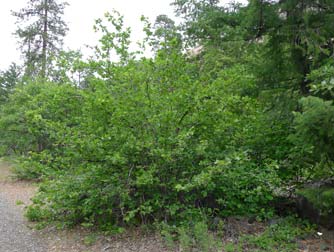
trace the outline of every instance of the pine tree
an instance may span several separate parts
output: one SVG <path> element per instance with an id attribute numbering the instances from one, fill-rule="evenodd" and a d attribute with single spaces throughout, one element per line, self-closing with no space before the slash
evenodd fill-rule
<path id="1" fill-rule="evenodd" d="M 0 71 L 0 105 L 8 100 L 8 96 L 13 92 L 14 88 L 16 85 L 20 80 L 21 74 L 21 70 L 19 66 L 14 63 L 12 63 L 8 69 L 4 71 Z"/>
<path id="2" fill-rule="evenodd" d="M 155 41 L 153 46 L 156 51 L 160 49 L 164 49 L 167 50 L 172 48 L 170 47 L 181 49 L 181 36 L 178 30 L 178 28 L 175 24 L 175 22 L 166 15 L 159 15 L 156 19 L 154 26 L 154 31 Z M 173 45 L 170 44 L 173 43 Z"/>
<path id="3" fill-rule="evenodd" d="M 18 28 L 15 33 L 20 42 L 20 46 L 25 62 L 25 76 L 30 77 L 40 77 L 44 79 L 48 77 L 47 67 L 51 60 L 50 61 L 51 56 L 57 54 L 62 46 L 63 38 L 68 30 L 67 26 L 62 17 L 64 13 L 64 10 L 67 4 L 66 2 L 60 2 L 56 0 L 29 0 L 26 7 L 16 12 L 12 12 L 13 16 L 17 17 Z"/>
<path id="4" fill-rule="evenodd" d="M 270 85 L 280 83 L 280 87 L 287 87 L 299 91 L 301 95 L 309 95 L 310 84 L 307 76 L 315 69 L 319 68 L 331 58 L 333 54 L 333 42 L 334 32 L 332 28 L 334 20 L 334 2 L 329 0 L 282 0 L 278 1 L 260 0 L 251 0 L 247 8 L 248 14 L 248 22 L 245 29 L 249 31 L 249 37 L 257 38 L 266 36 L 269 40 L 267 44 L 267 56 L 268 62 L 264 62 L 268 69 L 265 82 Z M 274 66 L 279 78 L 273 79 L 273 66 Z"/>

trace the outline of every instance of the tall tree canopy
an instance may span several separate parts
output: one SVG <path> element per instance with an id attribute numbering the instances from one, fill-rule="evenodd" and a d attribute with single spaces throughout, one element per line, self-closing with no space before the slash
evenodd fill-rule
<path id="1" fill-rule="evenodd" d="M 65 36 L 68 29 L 66 24 L 63 19 L 64 9 L 67 4 L 66 2 L 61 2 L 57 0 L 29 0 L 26 7 L 18 11 L 13 11 L 12 14 L 17 18 L 18 28 L 15 33 L 20 42 L 20 47 L 25 60 L 25 76 L 39 76 L 45 79 L 48 75 L 47 66 L 50 62 L 53 55 L 58 53 L 62 45 L 64 35 Z"/>

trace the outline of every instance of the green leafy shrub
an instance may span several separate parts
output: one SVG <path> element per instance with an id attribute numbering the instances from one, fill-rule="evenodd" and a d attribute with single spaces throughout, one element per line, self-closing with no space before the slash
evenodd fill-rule
<path id="1" fill-rule="evenodd" d="M 33 161 L 31 157 L 28 157 L 24 158 L 23 156 L 13 168 L 13 170 L 14 174 L 17 179 L 31 180 L 35 180 L 40 178 L 45 174 L 48 169 L 48 168 L 43 165 L 39 161 Z"/>
<path id="2" fill-rule="evenodd" d="M 264 166 L 260 166 L 249 159 L 246 153 L 233 153 L 224 160 L 218 161 L 212 166 L 204 170 L 193 178 L 191 182 L 185 185 L 177 185 L 178 190 L 187 192 L 198 193 L 204 197 L 209 196 L 210 203 L 215 206 L 217 210 L 222 216 L 239 215 L 247 215 L 256 214 L 263 217 L 270 217 L 272 214 L 271 210 L 267 208 L 269 202 L 273 201 L 273 191 L 277 186 L 279 182 L 277 175 L 277 170 L 278 166 L 273 162 L 269 161 Z"/>
<path id="3" fill-rule="evenodd" d="M 43 216 L 53 221 L 60 221 L 68 225 L 85 224 L 96 224 L 106 229 L 121 225 L 138 225 L 157 221 L 180 222 L 197 218 L 202 211 L 209 215 L 226 216 L 240 214 L 249 214 L 267 217 L 273 214 L 268 204 L 273 198 L 274 187 L 279 183 L 276 162 L 260 155 L 254 159 L 254 138 L 260 138 L 263 107 L 256 97 L 249 96 L 240 85 L 253 88 L 254 82 L 252 74 L 238 76 L 234 70 L 229 78 L 223 76 L 204 81 L 207 75 L 199 76 L 201 66 L 189 59 L 172 40 L 157 50 L 154 59 L 137 59 L 128 50 L 130 31 L 122 27 L 122 17 L 106 14 L 106 20 L 114 25 L 112 33 L 103 20 L 97 20 L 96 29 L 102 32 L 101 46 L 96 48 L 96 59 L 89 61 L 89 66 L 95 73 L 86 89 L 79 89 L 73 86 L 50 83 L 32 83 L 17 89 L 9 103 L 18 107 L 11 125 L 22 129 L 11 136 L 8 142 L 14 141 L 21 134 L 31 140 L 16 150 L 28 155 L 24 164 L 18 172 L 21 177 L 42 177 L 44 181 L 29 211 L 43 212 Z M 119 57 L 119 62 L 110 62 L 110 56 L 113 49 Z M 3 122 L 9 118 L 5 108 Z M 14 121 L 22 117 L 23 121 L 18 124 Z"/>
<path id="4" fill-rule="evenodd" d="M 0 141 L 4 153 L 14 153 L 22 156 L 18 158 L 22 161 L 16 167 L 16 173 L 19 178 L 34 179 L 39 178 L 47 173 L 50 168 L 58 169 L 62 167 L 59 161 L 66 158 L 62 154 L 66 152 L 65 143 L 68 144 L 69 137 L 72 133 L 72 128 L 78 124 L 78 117 L 81 113 L 81 95 L 79 90 L 70 85 L 57 85 L 53 83 L 38 83 L 32 82 L 17 88 L 10 98 L 7 104 L 1 107 L 0 112 L 1 116 L 0 123 Z"/>
<path id="5" fill-rule="evenodd" d="M 56 149 L 40 159 L 47 169 L 61 172 L 49 173 L 52 178 L 40 189 L 39 202 L 34 204 L 48 209 L 53 218 L 73 224 L 84 222 L 100 223 L 109 222 L 115 225 L 147 223 L 157 220 L 177 220 L 191 209 L 202 207 L 209 210 L 208 213 L 224 216 L 234 214 L 257 214 L 262 216 L 269 213 L 268 204 L 273 198 L 273 190 L 278 181 L 275 162 L 267 161 L 260 163 L 252 161 L 246 151 L 233 151 L 232 145 L 242 142 L 244 137 L 243 131 L 251 128 L 258 113 L 253 100 L 236 96 L 222 98 L 218 85 L 204 87 L 189 80 L 185 81 L 183 72 L 187 71 L 188 65 L 184 64 L 184 60 L 181 56 L 170 68 L 185 68 L 178 77 L 173 74 L 173 92 L 160 90 L 165 86 L 151 85 L 147 95 L 147 84 L 143 85 L 140 78 L 125 89 L 121 86 L 113 87 L 113 93 L 108 92 L 109 87 L 100 84 L 94 93 L 85 93 L 80 124 L 71 128 L 71 133 L 65 138 L 61 138 L 63 145 L 61 150 Z M 136 79 L 136 72 L 134 68 L 132 78 Z M 188 89 L 192 90 L 192 99 L 188 93 Z M 157 60 L 156 65 L 164 63 Z M 141 67 L 151 67 L 145 64 Z M 40 152 L 39 157 L 46 152 Z M 210 99 L 203 99 L 209 95 Z"/>

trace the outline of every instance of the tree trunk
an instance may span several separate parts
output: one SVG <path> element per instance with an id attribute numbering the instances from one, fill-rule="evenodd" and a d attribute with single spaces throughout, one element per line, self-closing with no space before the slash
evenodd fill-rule
<path id="1" fill-rule="evenodd" d="M 48 0 L 44 0 L 44 16 L 43 31 L 42 40 L 43 38 L 42 53 L 42 64 L 41 75 L 42 79 L 45 79 L 46 75 L 47 56 L 47 52 L 48 36 Z"/>

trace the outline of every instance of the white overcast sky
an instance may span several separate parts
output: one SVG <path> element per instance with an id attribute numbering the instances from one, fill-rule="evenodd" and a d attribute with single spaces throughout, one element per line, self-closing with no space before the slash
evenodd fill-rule
<path id="1" fill-rule="evenodd" d="M 65 43 L 64 48 L 85 50 L 85 45 L 96 45 L 98 38 L 92 29 L 95 19 L 102 17 L 104 13 L 113 9 L 118 11 L 125 17 L 125 25 L 131 27 L 134 41 L 140 40 L 142 27 L 140 20 L 141 14 L 150 18 L 151 22 L 154 22 L 156 16 L 160 14 L 166 14 L 174 19 L 173 8 L 170 4 L 173 0 L 66 0 L 70 4 L 66 8 L 64 19 L 68 23 L 69 31 L 64 41 Z M 6 69 L 11 62 L 19 62 L 20 56 L 16 38 L 11 34 L 16 30 L 15 19 L 11 14 L 11 10 L 18 10 L 26 6 L 28 0 L 13 0 L 9 1 L 1 1 L 0 8 L 0 29 L 1 33 L 0 46 L 0 70 Z M 231 2 L 228 0 L 221 0 L 221 2 Z"/>

